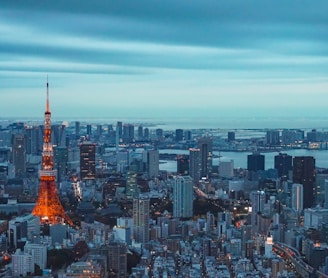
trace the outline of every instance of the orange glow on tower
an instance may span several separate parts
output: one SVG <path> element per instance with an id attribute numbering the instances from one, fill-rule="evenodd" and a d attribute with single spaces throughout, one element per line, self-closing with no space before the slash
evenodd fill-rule
<path id="1" fill-rule="evenodd" d="M 51 115 L 49 103 L 49 90 L 48 79 L 47 81 L 47 95 L 45 116 L 44 123 L 44 137 L 42 159 L 42 167 L 39 172 L 40 178 L 40 186 L 37 200 L 32 212 L 32 215 L 39 217 L 41 224 L 57 224 L 65 222 L 70 225 L 73 225 L 71 219 L 67 216 L 61 203 L 58 196 L 56 184 L 56 170 L 53 169 L 54 165 L 53 152 L 53 147 L 51 141 Z"/>

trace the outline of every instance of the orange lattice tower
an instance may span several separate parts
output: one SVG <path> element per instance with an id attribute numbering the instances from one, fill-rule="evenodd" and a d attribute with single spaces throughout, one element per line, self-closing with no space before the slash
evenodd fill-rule
<path id="1" fill-rule="evenodd" d="M 40 186 L 37 200 L 34 208 L 33 209 L 32 214 L 39 217 L 41 224 L 57 224 L 66 222 L 66 223 L 71 225 L 73 224 L 70 218 L 66 214 L 57 194 L 56 179 L 56 170 L 53 169 L 54 165 L 53 152 L 53 147 L 51 141 L 51 114 L 49 106 L 49 86 L 47 80 L 47 95 L 45 116 L 44 125 L 44 137 L 42 159 L 42 167 L 39 172 L 40 178 Z"/>

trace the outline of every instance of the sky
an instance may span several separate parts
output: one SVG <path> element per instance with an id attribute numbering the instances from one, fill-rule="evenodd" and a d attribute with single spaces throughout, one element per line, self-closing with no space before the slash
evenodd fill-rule
<path id="1" fill-rule="evenodd" d="M 53 117 L 69 118 L 78 117 L 170 118 L 193 117 L 199 118 L 252 117 L 328 117 L 328 4 L 328 0 L 273 0 L 139 0 L 135 1 L 89 0 L 42 0 L 0 0 L 0 118 L 11 117 L 42 117 L 45 109 L 46 81 L 48 75 L 50 88 L 50 104 Z"/>

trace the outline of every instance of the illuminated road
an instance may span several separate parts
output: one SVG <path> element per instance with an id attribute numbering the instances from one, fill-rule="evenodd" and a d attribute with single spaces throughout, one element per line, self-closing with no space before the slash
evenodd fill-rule
<path id="1" fill-rule="evenodd" d="M 310 277 L 310 274 L 316 273 L 319 277 L 326 278 L 328 278 L 328 275 L 320 271 L 315 269 L 303 261 L 300 254 L 298 250 L 288 245 L 281 243 L 277 242 L 273 244 L 273 249 L 276 253 L 281 254 L 283 254 L 285 259 L 288 259 L 295 267 L 295 271 L 303 277 L 306 278 Z"/>

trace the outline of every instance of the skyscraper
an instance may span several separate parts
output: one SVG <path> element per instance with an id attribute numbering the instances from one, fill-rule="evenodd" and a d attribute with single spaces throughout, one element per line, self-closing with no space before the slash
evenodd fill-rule
<path id="1" fill-rule="evenodd" d="M 265 159 L 264 155 L 262 155 L 258 153 L 254 153 L 252 154 L 247 156 L 247 170 L 249 171 L 253 171 L 255 172 L 260 170 L 264 170 L 265 168 Z"/>
<path id="2" fill-rule="evenodd" d="M 285 153 L 279 153 L 279 155 L 276 155 L 274 158 L 274 168 L 277 169 L 279 177 L 286 176 L 288 177 L 289 171 L 293 170 L 292 169 L 292 156 L 289 155 Z"/>
<path id="3" fill-rule="evenodd" d="M 200 149 L 192 148 L 190 149 L 189 150 L 190 163 L 189 166 L 189 174 L 193 179 L 195 181 L 199 181 L 201 176 L 201 160 Z"/>
<path id="4" fill-rule="evenodd" d="M 67 172 L 68 154 L 68 148 L 66 147 L 55 147 L 54 150 L 54 166 L 57 171 L 57 180 L 60 181 L 61 181 L 62 178 L 66 176 Z"/>
<path id="5" fill-rule="evenodd" d="M 268 130 L 266 134 L 266 138 L 268 146 L 269 145 L 271 145 L 275 146 L 280 144 L 280 139 L 279 130 Z"/>
<path id="6" fill-rule="evenodd" d="M 200 155 L 201 173 L 200 171 L 201 177 L 205 177 L 209 178 L 211 176 L 212 168 L 212 138 L 208 137 L 203 137 L 199 139 L 198 140 L 198 147 L 200 151 Z"/>
<path id="7" fill-rule="evenodd" d="M 258 224 L 257 217 L 258 213 L 262 213 L 264 210 L 264 206 L 266 202 L 266 198 L 265 193 L 264 191 L 252 191 L 250 194 L 250 198 L 252 206 L 251 219 L 251 225 L 255 227 L 255 229 Z"/>
<path id="8" fill-rule="evenodd" d="M 180 175 L 184 176 L 189 175 L 189 156 L 187 155 L 178 155 L 177 158 L 177 174 Z"/>
<path id="9" fill-rule="evenodd" d="M 176 129 L 175 134 L 175 138 L 176 142 L 182 141 L 183 139 L 183 129 Z"/>
<path id="10" fill-rule="evenodd" d="M 33 209 L 32 214 L 39 217 L 42 224 L 57 224 L 65 222 L 71 225 L 73 224 L 69 217 L 66 214 L 60 202 L 57 191 L 56 182 L 56 171 L 54 170 L 53 147 L 51 141 L 51 115 L 49 103 L 49 86 L 47 81 L 47 96 L 45 116 L 44 125 L 44 138 L 42 158 L 42 167 L 39 172 L 40 176 L 40 184 L 38 196 L 37 200 Z"/>
<path id="11" fill-rule="evenodd" d="M 228 142 L 232 142 L 235 141 L 235 132 L 231 131 L 229 131 L 228 134 Z"/>
<path id="12" fill-rule="evenodd" d="M 148 150 L 147 153 L 147 169 L 148 177 L 151 178 L 157 177 L 159 173 L 159 154 L 158 150 Z"/>
<path id="13" fill-rule="evenodd" d="M 80 123 L 81 122 L 77 121 L 75 123 L 75 134 L 77 137 L 80 136 Z"/>
<path id="14" fill-rule="evenodd" d="M 109 269 L 111 273 L 115 273 L 115 278 L 116 277 L 119 278 L 123 278 L 127 277 L 127 248 L 125 243 L 121 242 L 109 242 L 108 247 L 108 269 Z"/>
<path id="15" fill-rule="evenodd" d="M 149 239 L 149 223 L 150 215 L 149 217 L 150 207 L 150 202 L 149 198 L 140 197 L 138 198 L 133 199 L 133 227 L 134 231 L 133 232 L 135 241 L 144 244 L 148 243 Z"/>
<path id="16" fill-rule="evenodd" d="M 95 162 L 95 144 L 91 143 L 92 142 L 84 141 L 80 146 L 80 176 L 81 180 L 86 179 L 95 179 L 96 175 Z"/>
<path id="17" fill-rule="evenodd" d="M 173 216 L 176 217 L 192 217 L 193 215 L 193 182 L 191 177 L 187 176 L 183 177 L 179 176 L 175 179 L 173 190 Z"/>
<path id="18" fill-rule="evenodd" d="M 293 158 L 293 183 L 298 183 L 303 185 L 303 204 L 304 208 L 311 208 L 315 203 L 316 190 L 315 183 L 315 159 L 311 156 L 301 156 Z"/>
<path id="19" fill-rule="evenodd" d="M 295 184 L 295 182 L 292 186 L 292 207 L 295 211 L 300 212 L 303 210 L 303 198 L 304 200 L 303 191 L 303 185 L 301 184 Z"/>
<path id="20" fill-rule="evenodd" d="M 15 167 L 15 176 L 18 177 L 23 177 L 21 176 L 25 173 L 26 167 L 26 151 L 25 144 L 26 146 L 25 138 L 23 134 L 14 134 L 13 136 L 12 151 L 13 163 Z"/>

